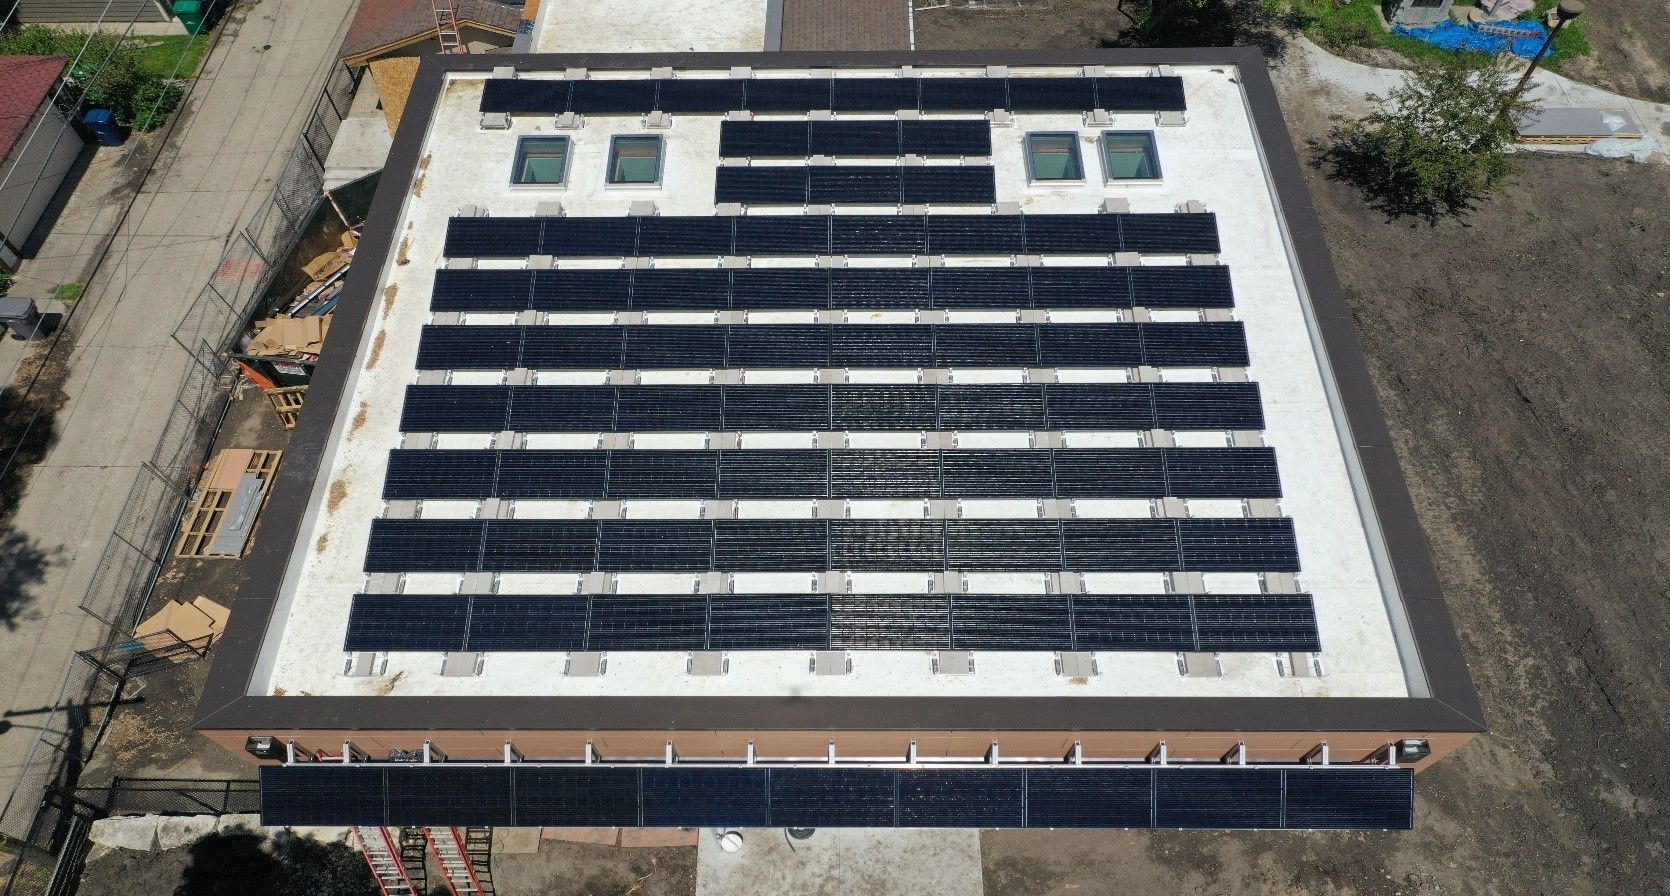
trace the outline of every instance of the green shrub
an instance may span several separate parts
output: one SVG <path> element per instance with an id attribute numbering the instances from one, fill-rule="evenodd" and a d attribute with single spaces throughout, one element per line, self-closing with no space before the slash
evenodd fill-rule
<path id="1" fill-rule="evenodd" d="M 0 267 L 0 298 L 7 295 L 13 283 L 13 274 Z"/>
<path id="2" fill-rule="evenodd" d="M 1366 47 L 1374 45 L 1377 41 L 1379 32 L 1365 20 L 1354 18 L 1338 17 L 1319 20 L 1316 26 L 1317 35 L 1325 46 L 1335 49 Z"/>
<path id="3" fill-rule="evenodd" d="M 131 104 L 133 119 L 124 124 L 130 124 L 136 131 L 148 132 L 164 124 L 183 97 L 183 88 L 177 81 L 144 81 L 136 88 Z"/>
<path id="4" fill-rule="evenodd" d="M 166 76 L 147 67 L 146 44 L 112 34 L 60 29 L 39 25 L 31 25 L 0 36 L 0 55 L 41 55 L 66 57 L 77 61 L 66 74 L 66 85 L 59 97 L 59 106 L 72 115 L 93 108 L 110 108 L 117 122 L 140 131 L 151 131 L 165 122 L 184 92 L 178 83 L 166 81 Z"/>

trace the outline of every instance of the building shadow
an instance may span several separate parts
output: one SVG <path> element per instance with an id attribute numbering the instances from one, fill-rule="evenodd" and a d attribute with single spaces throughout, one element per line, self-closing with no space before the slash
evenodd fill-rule
<path id="1" fill-rule="evenodd" d="M 97 149 L 97 144 L 86 143 L 79 153 L 31 231 L 20 247 L 22 258 L 33 258 L 40 250 L 45 241 L 50 235 L 89 167 Z"/>

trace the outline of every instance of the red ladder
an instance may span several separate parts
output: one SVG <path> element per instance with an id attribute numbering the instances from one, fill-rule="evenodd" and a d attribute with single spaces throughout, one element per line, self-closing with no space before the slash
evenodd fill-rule
<path id="1" fill-rule="evenodd" d="M 465 837 L 462 829 L 455 827 L 445 828 L 424 828 L 424 834 L 428 838 L 430 847 L 450 891 L 455 896 L 491 896 L 491 889 L 483 884 L 465 846 Z"/>
<path id="2" fill-rule="evenodd" d="M 375 877 L 384 896 L 420 896 L 401 858 L 390 829 L 383 827 L 354 827 L 353 834 Z"/>
<path id="3" fill-rule="evenodd" d="M 468 53 L 467 47 L 462 43 L 457 24 L 457 15 L 453 0 L 431 0 L 436 30 L 442 54 Z"/>

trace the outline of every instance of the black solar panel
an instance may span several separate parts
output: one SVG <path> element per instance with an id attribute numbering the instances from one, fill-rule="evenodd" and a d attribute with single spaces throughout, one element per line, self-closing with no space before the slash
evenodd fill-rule
<path id="1" fill-rule="evenodd" d="M 827 497 L 828 482 L 825 462 L 818 452 L 792 451 L 740 451 L 718 453 L 718 491 L 721 498 Z"/>
<path id="2" fill-rule="evenodd" d="M 1155 798 L 1155 823 L 1157 827 L 1193 829 L 1228 828 L 1272 829 L 1281 827 L 1283 771 L 1275 769 L 1179 769 L 1170 769 L 1157 779 Z"/>
<path id="3" fill-rule="evenodd" d="M 955 520 L 945 524 L 945 561 L 948 568 L 992 570 L 1056 569 L 1061 567 L 1061 526 L 1053 520 Z"/>
<path id="4" fill-rule="evenodd" d="M 750 215 L 738 218 L 735 223 L 735 253 L 745 255 L 775 256 L 780 255 L 816 255 L 829 253 L 829 219 L 823 216 L 783 215 Z"/>
<path id="5" fill-rule="evenodd" d="M 839 78 L 833 80 L 831 109 L 838 112 L 892 113 L 901 110 L 918 110 L 917 78 Z"/>
<path id="6" fill-rule="evenodd" d="M 790 166 L 726 166 L 716 169 L 715 203 L 739 203 L 755 205 L 802 205 L 808 202 L 808 169 Z"/>
<path id="7" fill-rule="evenodd" d="M 867 166 L 814 166 L 803 170 L 808 182 L 809 202 L 820 204 L 896 205 L 900 202 L 902 169 L 895 167 Z"/>
<path id="8" fill-rule="evenodd" d="M 985 119 L 964 120 L 928 119 L 901 122 L 902 138 L 901 154 L 929 157 L 988 157 L 992 151 L 990 124 Z"/>
<path id="9" fill-rule="evenodd" d="M 260 768 L 263 825 L 402 825 L 833 827 L 1232 828 L 1409 829 L 1413 822 L 1413 773 L 1407 768 L 1323 767 L 1265 768 L 1167 766 L 1150 768 L 1075 766 L 1015 768 L 919 768 L 656 766 L 506 764 L 501 766 L 304 763 Z"/>
<path id="10" fill-rule="evenodd" d="M 1206 429 L 1256 430 L 1263 428 L 1264 421 L 1258 384 L 1254 383 L 1162 383 L 1153 385 L 1155 424 L 1158 428 L 1182 430 Z"/>
<path id="11" fill-rule="evenodd" d="M 569 110 L 579 114 L 643 114 L 654 110 L 658 107 L 655 101 L 657 82 L 652 80 L 612 80 L 588 79 L 572 82 Z"/>
<path id="12" fill-rule="evenodd" d="M 1233 306 L 1229 267 L 1216 265 L 1194 266 L 1147 266 L 1128 269 L 1131 305 L 1154 308 L 1180 307 L 1199 308 L 1228 308 Z"/>
<path id="13" fill-rule="evenodd" d="M 1182 78 L 1170 76 L 1154 77 L 1096 77 L 1097 107 L 1113 112 L 1183 111 L 1186 107 Z"/>
<path id="14" fill-rule="evenodd" d="M 1150 388 L 1147 384 L 1119 383 L 1115 384 L 1065 384 L 1048 387 L 1048 424 L 1036 428 L 1111 430 L 1149 429 L 1154 427 Z"/>
<path id="15" fill-rule="evenodd" d="M 377 519 L 372 521 L 370 536 L 365 556 L 365 572 L 465 571 L 477 569 L 482 566 L 482 532 L 480 523 L 472 520 L 413 520 Z"/>
<path id="16" fill-rule="evenodd" d="M 523 258 L 540 252 L 542 228 L 545 218 L 455 217 L 449 219 L 443 254 L 455 258 Z"/>
<path id="17" fill-rule="evenodd" d="M 1297 571 L 1299 567 L 1296 540 L 1291 519 L 1283 518 L 1255 519 L 1192 519 L 1179 522 L 1179 535 L 1183 568 L 1206 571 L 1241 569 L 1256 569 L 1266 571 Z"/>
<path id="18" fill-rule="evenodd" d="M 531 307 L 533 291 L 533 271 L 513 270 L 442 269 L 437 271 L 431 298 L 431 309 L 438 312 L 457 311 L 518 311 Z"/>
<path id="19" fill-rule="evenodd" d="M 525 114 L 546 114 L 555 115 L 567 110 L 572 81 L 549 79 L 506 79 L 494 78 L 485 81 L 480 111 Z"/>
<path id="20" fill-rule="evenodd" d="M 533 272 L 533 287 L 531 307 L 536 310 L 559 312 L 580 312 L 621 311 L 630 309 L 633 290 L 633 272 L 622 270 L 542 270 Z"/>
<path id="21" fill-rule="evenodd" d="M 389 463 L 382 496 L 387 500 L 416 499 L 480 499 L 494 496 L 498 457 L 493 452 L 464 450 L 394 450 L 389 453 Z"/>
<path id="22" fill-rule="evenodd" d="M 1037 254 L 1109 254 L 1119 251 L 1121 246 L 1120 229 L 1124 215 L 1110 214 L 1087 215 L 1081 214 L 1037 214 L 1023 216 L 1025 232 L 1025 252 Z"/>
<path id="23" fill-rule="evenodd" d="M 564 258 L 583 257 L 620 257 L 638 255 L 637 240 L 638 218 L 573 217 L 541 219 L 545 224 L 536 252 Z M 510 257 L 519 253 L 505 253 Z"/>
<path id="24" fill-rule="evenodd" d="M 1096 107 L 1095 84 L 1091 79 L 1074 77 L 1010 77 L 1008 81 L 1009 108 L 1018 112 L 1080 112 Z"/>
<path id="25" fill-rule="evenodd" d="M 827 110 L 831 108 L 831 79 L 797 78 L 752 79 L 747 82 L 746 99 L 747 110 L 755 113 L 790 112 L 805 112 L 815 110 Z"/>
<path id="26" fill-rule="evenodd" d="M 832 307 L 850 309 L 883 308 L 920 308 L 930 301 L 930 270 L 899 268 L 846 268 L 831 271 L 829 281 L 829 303 Z"/>
<path id="27" fill-rule="evenodd" d="M 422 327 L 416 362 L 417 370 L 505 370 L 520 366 L 522 337 L 527 328 L 512 326 L 469 326 L 457 325 L 437 326 L 431 325 Z"/>
<path id="28" fill-rule="evenodd" d="M 901 122 L 897 121 L 814 121 L 806 124 L 809 135 L 809 154 L 843 157 L 869 157 L 894 158 L 901 155 Z"/>
<path id="29" fill-rule="evenodd" d="M 924 112 L 982 112 L 1008 108 L 1007 79 L 999 78 L 972 78 L 947 77 L 943 78 L 922 78 L 919 84 L 920 109 Z"/>
<path id="30" fill-rule="evenodd" d="M 1215 253 L 1220 250 L 1215 213 L 1159 213 L 1155 214 L 1125 214 L 1114 216 L 1120 218 L 1123 251 L 1160 254 Z"/>
<path id="31" fill-rule="evenodd" d="M 775 594 L 645 596 L 627 595 L 355 595 L 344 649 L 351 651 L 452 651 L 551 652 L 571 650 L 682 651 L 696 649 L 764 650 L 840 648 L 853 649 L 908 649 L 948 647 L 994 651 L 1044 651 L 1049 650 L 1273 652 L 1318 650 L 1316 621 L 1310 595 L 847 595 Z M 822 569 L 823 523 L 803 522 L 760 533 L 745 542 L 736 529 L 721 530 L 716 553 L 737 549 L 793 550 L 795 540 L 815 555 L 781 564 L 785 568 Z M 722 557 L 719 568 L 743 571 L 751 565 Z"/>
<path id="32" fill-rule="evenodd" d="M 1149 323 L 1141 328 L 1142 352 L 1146 364 L 1156 366 L 1208 366 L 1245 367 L 1249 362 L 1243 323 L 1234 322 L 1177 323 Z"/>
<path id="33" fill-rule="evenodd" d="M 577 327 L 541 326 L 523 328 L 518 366 L 530 369 L 614 369 L 622 366 L 627 329 L 613 326 L 589 326 Z"/>
<path id="34" fill-rule="evenodd" d="M 1181 570 L 1176 521 L 1168 519 L 1104 519 L 1100 520 L 1076 520 L 1070 525 L 1063 525 L 1063 547 L 1066 568 L 1087 571 Z"/>
<path id="35" fill-rule="evenodd" d="M 1266 448 L 1242 449 L 1166 449 L 1164 453 L 1168 494 L 1182 497 L 1205 498 L 1276 498 L 1282 495 L 1274 450 Z"/>
<path id="36" fill-rule="evenodd" d="M 728 307 L 727 295 L 730 288 L 730 272 L 720 269 L 662 269 L 638 271 L 633 274 L 631 281 L 630 305 L 635 310 L 718 310 Z"/>
<path id="37" fill-rule="evenodd" d="M 1038 308 L 1065 309 L 1093 307 L 1098 308 L 1123 308 L 1132 305 L 1129 269 L 1114 267 L 1042 267 L 1031 269 L 1031 284 L 1033 303 Z"/>
<path id="38" fill-rule="evenodd" d="M 930 268 L 932 307 L 952 309 L 969 308 L 1026 308 L 1032 306 L 1029 271 L 1034 269 L 1002 267 Z M 934 223 L 937 218 L 954 216 L 936 216 L 930 219 L 930 242 L 936 244 L 940 237 Z"/>
<path id="39" fill-rule="evenodd" d="M 973 215 L 932 215 L 927 218 L 928 238 L 928 249 L 932 254 L 949 255 L 1008 255 L 1024 252 L 1024 240 L 1021 216 Z M 940 269 L 935 272 L 936 276 L 953 273 L 953 269 Z"/>
<path id="40" fill-rule="evenodd" d="M 926 232 L 923 217 L 902 215 L 884 216 L 841 215 L 831 217 L 831 243 L 834 254 L 853 254 L 912 255 L 926 253 Z"/>
<path id="41" fill-rule="evenodd" d="M 756 120 L 740 121 L 721 121 L 720 140 L 720 157 L 728 158 L 804 158 L 810 154 L 808 139 L 808 123 L 801 121 Z"/>
<path id="42" fill-rule="evenodd" d="M 995 170 L 989 166 L 907 166 L 902 169 L 902 203 L 907 204 L 989 204 L 996 201 Z"/>
<path id="43" fill-rule="evenodd" d="M 650 216 L 636 219 L 638 223 L 637 254 L 645 256 L 669 255 L 676 256 L 727 255 L 733 250 L 732 218 L 712 216 Z"/>
<path id="44" fill-rule="evenodd" d="M 475 521 L 482 546 L 479 570 L 509 572 L 567 571 L 589 571 L 598 565 L 598 524 L 589 521 L 520 519 Z M 469 566 L 460 571 L 472 571 Z"/>
<path id="45" fill-rule="evenodd" d="M 498 469 L 496 486 L 499 497 L 513 499 L 601 499 L 607 497 L 608 452 L 519 450 L 496 452 Z"/>
<path id="46" fill-rule="evenodd" d="M 717 78 L 682 78 L 678 79 L 663 79 L 658 82 L 657 109 L 671 113 L 715 113 L 744 109 L 745 79 Z"/>

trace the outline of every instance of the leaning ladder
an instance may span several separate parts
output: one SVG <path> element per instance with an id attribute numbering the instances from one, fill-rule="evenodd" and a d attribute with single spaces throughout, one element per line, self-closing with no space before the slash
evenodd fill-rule
<path id="1" fill-rule="evenodd" d="M 384 896 L 419 896 L 419 892 L 411 879 L 396 847 L 394 837 L 388 827 L 354 827 L 354 834 Z"/>
<path id="2" fill-rule="evenodd" d="M 455 827 L 442 828 L 425 828 L 424 832 L 452 896 L 488 896 L 491 892 L 490 885 L 484 886 L 471 855 L 467 849 L 463 829 Z"/>
<path id="3" fill-rule="evenodd" d="M 431 0 L 436 30 L 442 53 L 448 54 L 468 52 L 461 40 L 457 24 L 457 15 L 453 0 Z"/>

